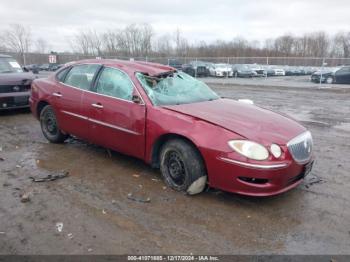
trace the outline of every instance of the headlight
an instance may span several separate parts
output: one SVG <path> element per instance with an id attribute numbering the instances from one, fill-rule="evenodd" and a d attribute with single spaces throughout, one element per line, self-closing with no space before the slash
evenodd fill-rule
<path id="1" fill-rule="evenodd" d="M 240 154 L 248 158 L 255 160 L 264 160 L 268 158 L 269 157 L 269 153 L 267 149 L 263 146 L 257 143 L 251 141 L 243 140 L 233 140 L 228 142 L 228 145 L 234 150 Z"/>
<path id="2" fill-rule="evenodd" d="M 272 154 L 275 158 L 279 158 L 282 154 L 282 150 L 281 150 L 280 146 L 276 145 L 278 144 L 273 144 L 270 146 L 270 150 Z"/>

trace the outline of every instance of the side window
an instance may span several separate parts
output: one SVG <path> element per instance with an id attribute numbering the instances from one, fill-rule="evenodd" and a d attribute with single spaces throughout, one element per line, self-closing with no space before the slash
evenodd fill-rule
<path id="1" fill-rule="evenodd" d="M 64 79 L 66 75 L 70 68 L 71 67 L 69 67 L 65 69 L 60 71 L 60 72 L 57 73 L 56 77 L 58 81 L 63 82 Z"/>
<path id="2" fill-rule="evenodd" d="M 105 68 L 102 72 L 97 82 L 96 88 L 96 92 L 100 94 L 106 95 L 127 100 L 132 100 L 133 89 L 133 85 L 129 77 L 124 73 L 116 69 L 110 68 Z"/>
<path id="3" fill-rule="evenodd" d="M 93 64 L 88 64 L 84 65 L 79 65 L 75 66 L 70 70 L 65 78 L 65 79 L 64 83 L 68 85 L 72 86 L 85 90 L 89 90 L 91 83 L 96 72 L 100 66 L 101 65 Z"/>
<path id="4" fill-rule="evenodd" d="M 346 74 L 350 72 L 350 67 L 348 68 L 349 67 L 344 67 L 340 69 L 335 73 L 337 73 Z"/>

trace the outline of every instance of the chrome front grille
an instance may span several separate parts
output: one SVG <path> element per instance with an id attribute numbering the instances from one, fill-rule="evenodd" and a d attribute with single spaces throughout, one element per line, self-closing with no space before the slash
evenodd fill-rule
<path id="1" fill-rule="evenodd" d="M 0 93 L 7 93 L 22 92 L 29 91 L 30 89 L 30 85 L 0 85 Z"/>
<path id="2" fill-rule="evenodd" d="M 312 150 L 313 144 L 311 133 L 307 131 L 289 141 L 287 145 L 290 152 L 294 160 L 298 163 L 304 163 L 308 162 L 311 158 L 312 154 Z"/>

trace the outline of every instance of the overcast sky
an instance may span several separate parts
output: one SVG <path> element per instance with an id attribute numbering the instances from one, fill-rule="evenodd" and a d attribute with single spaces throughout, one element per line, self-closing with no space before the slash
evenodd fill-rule
<path id="1" fill-rule="evenodd" d="M 95 28 L 100 31 L 121 27 L 133 23 L 150 23 L 153 27 L 156 35 L 174 32 L 177 27 L 190 42 L 194 42 L 202 40 L 211 41 L 218 39 L 229 40 L 239 36 L 252 40 L 257 40 L 261 41 L 287 33 L 291 33 L 295 35 L 300 35 L 304 33 L 323 30 L 331 34 L 338 31 L 350 31 L 350 0 L 245 0 L 177 0 L 173 1 L 159 0 L 128 0 L 124 1 L 118 0 L 62 0 L 56 1 L 48 0 L 0 0 L 0 29 L 11 23 L 19 23 L 30 27 L 34 36 L 45 38 L 57 52 L 69 49 L 68 41 L 79 30 L 87 28 Z"/>

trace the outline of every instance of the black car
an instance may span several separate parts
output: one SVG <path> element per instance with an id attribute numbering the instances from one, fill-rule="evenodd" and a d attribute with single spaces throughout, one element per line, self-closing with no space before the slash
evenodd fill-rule
<path id="1" fill-rule="evenodd" d="M 305 75 L 304 71 L 300 68 L 296 67 L 293 67 L 289 66 L 284 69 L 285 71 L 285 75 L 288 76 L 298 76 Z"/>
<path id="2" fill-rule="evenodd" d="M 56 71 L 62 67 L 64 65 L 60 64 L 55 64 L 51 65 L 49 70 L 52 71 Z"/>
<path id="3" fill-rule="evenodd" d="M 50 64 L 43 64 L 39 66 L 39 69 L 42 71 L 50 71 Z"/>
<path id="4" fill-rule="evenodd" d="M 350 84 L 350 66 L 345 66 L 340 68 L 326 69 L 320 70 L 313 73 L 311 77 L 311 81 L 317 83 L 326 83 L 330 84 L 334 83 L 341 84 Z"/>
<path id="5" fill-rule="evenodd" d="M 350 84 L 350 66 L 344 66 L 335 72 L 332 76 L 332 81 L 330 78 L 327 83 L 347 84 Z"/>
<path id="6" fill-rule="evenodd" d="M 250 78 L 256 75 L 257 75 L 256 71 L 255 71 L 248 66 L 249 65 L 241 64 L 236 64 L 232 66 L 233 70 L 233 73 L 234 77 L 248 77 Z"/>
<path id="7" fill-rule="evenodd" d="M 34 73 L 34 74 L 38 74 L 40 70 L 39 65 L 37 64 L 29 64 L 31 65 L 27 65 L 23 67 L 24 70 L 28 72 L 30 71 Z"/>
<path id="8" fill-rule="evenodd" d="M 204 62 L 200 61 L 193 61 L 188 64 L 184 64 L 182 67 L 182 71 L 192 76 L 193 77 L 205 77 L 209 76 L 209 71 L 208 64 Z"/>
<path id="9" fill-rule="evenodd" d="M 168 65 L 172 67 L 173 67 L 178 70 L 182 70 L 182 63 L 175 59 L 169 59 L 168 61 Z"/>
<path id="10" fill-rule="evenodd" d="M 30 72 L 24 72 L 18 62 L 13 58 L 9 56 L 0 54 L 0 110 L 16 108 L 24 108 L 29 107 L 29 99 L 31 84 L 35 76 Z"/>

